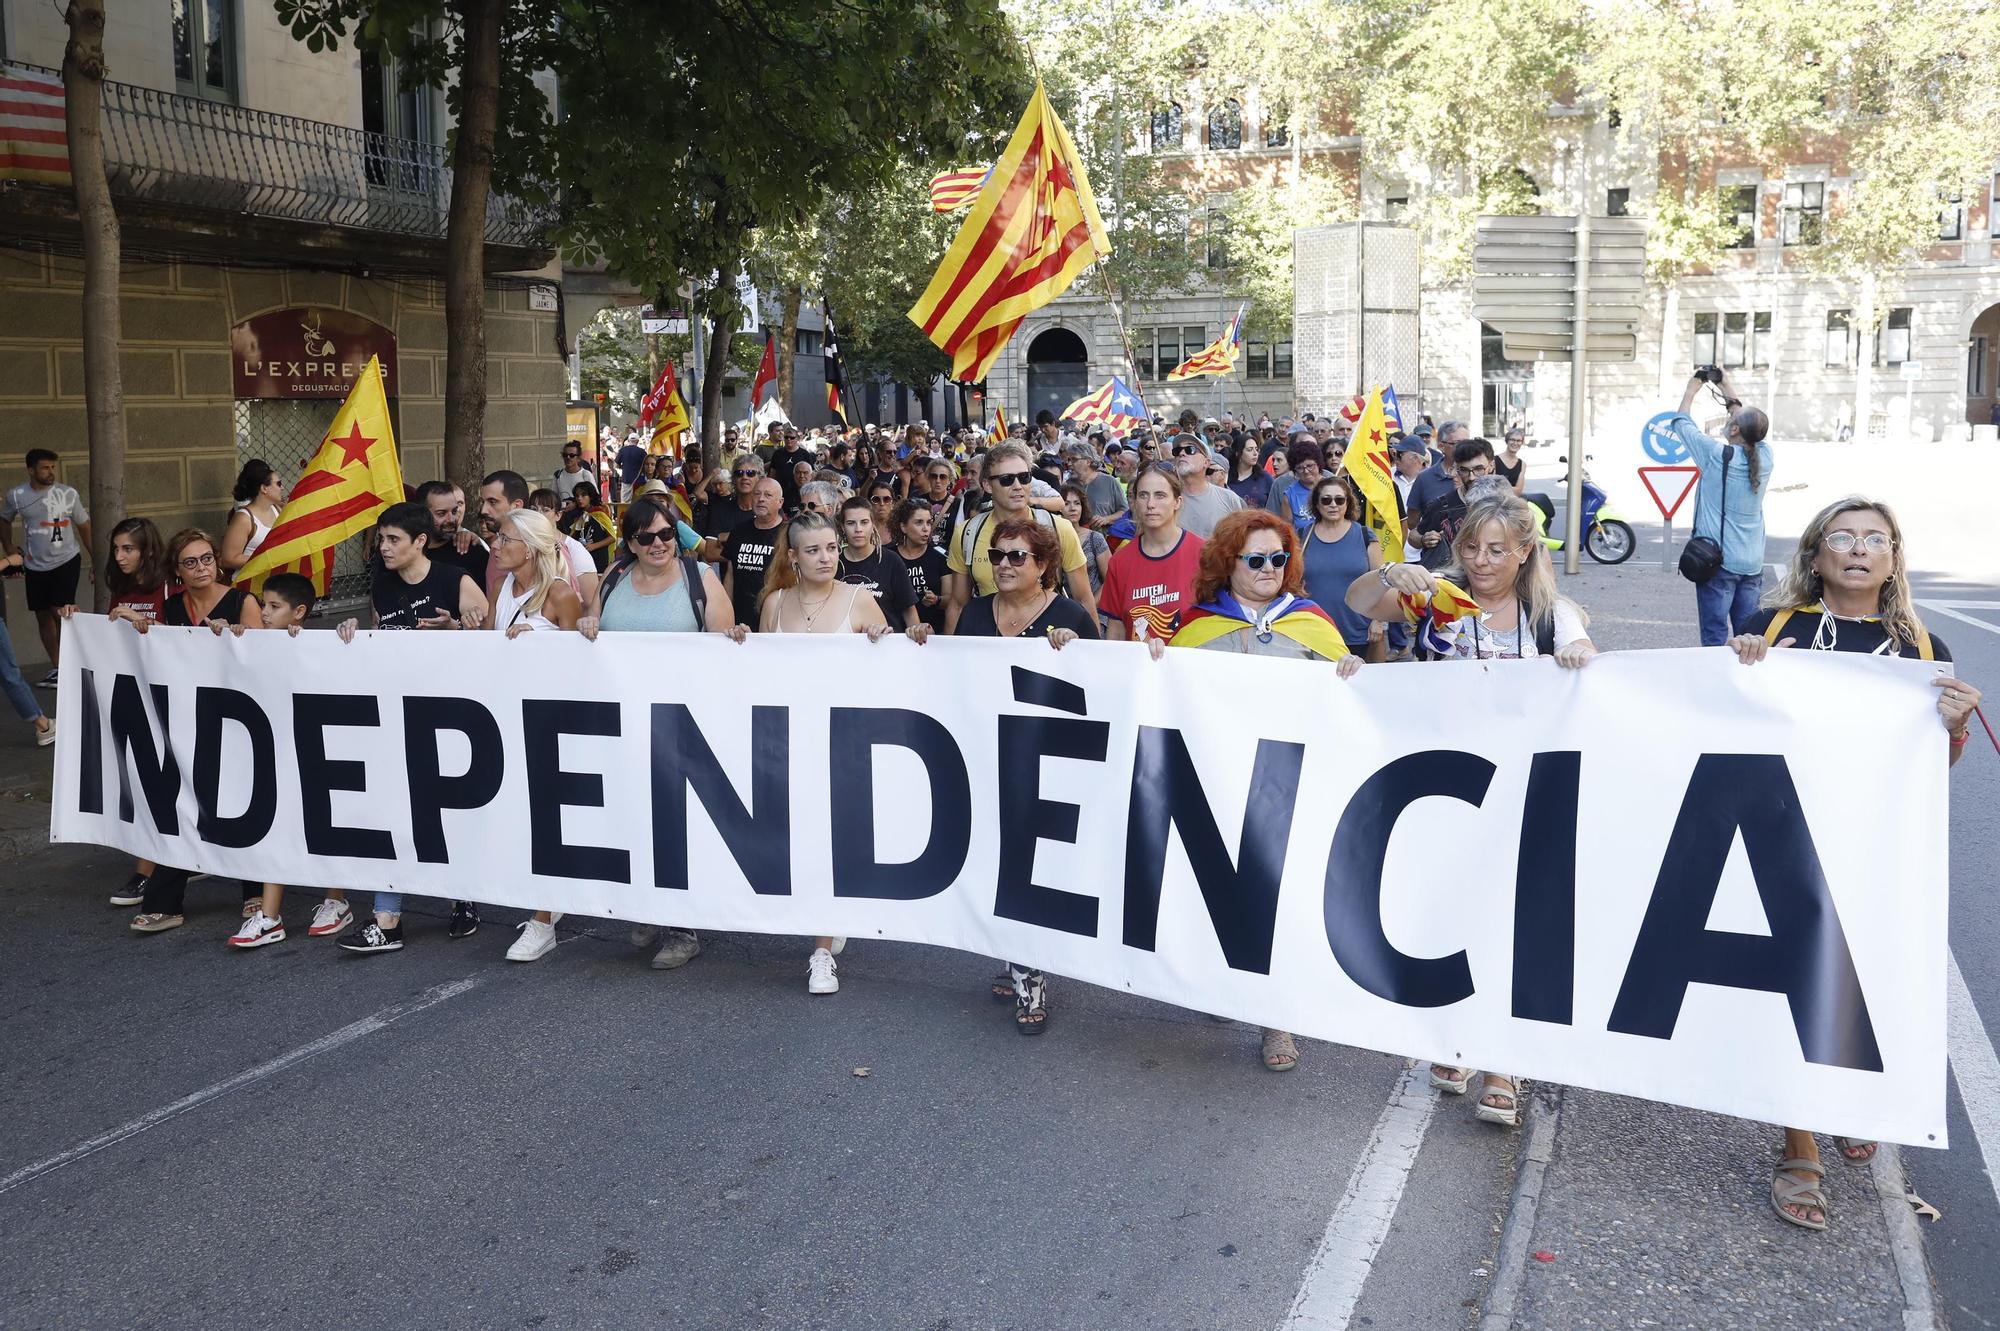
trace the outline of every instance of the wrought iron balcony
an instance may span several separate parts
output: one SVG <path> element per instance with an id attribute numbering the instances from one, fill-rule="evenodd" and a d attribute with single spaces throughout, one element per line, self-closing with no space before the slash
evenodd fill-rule
<path id="1" fill-rule="evenodd" d="M 441 146 L 106 80 L 103 125 L 108 174 L 113 195 L 161 204 L 397 235 L 442 239 L 446 232 L 452 173 Z M 489 199 L 484 239 L 496 245 L 539 247 L 548 218 L 520 201 L 495 194 Z"/>

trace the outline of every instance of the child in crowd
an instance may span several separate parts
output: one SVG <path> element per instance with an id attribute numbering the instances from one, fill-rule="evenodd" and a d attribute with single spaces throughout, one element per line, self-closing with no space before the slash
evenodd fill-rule
<path id="1" fill-rule="evenodd" d="M 295 638 L 311 615 L 317 599 L 313 581 L 295 572 L 279 572 L 267 576 L 260 595 L 265 628 L 282 630 Z M 244 920 L 239 930 L 226 941 L 231 948 L 250 949 L 281 941 L 287 936 L 280 912 L 284 885 L 265 882 L 260 907 Z M 311 937 L 331 936 L 344 930 L 353 920 L 344 889 L 329 890 L 314 913 L 308 932 Z"/>

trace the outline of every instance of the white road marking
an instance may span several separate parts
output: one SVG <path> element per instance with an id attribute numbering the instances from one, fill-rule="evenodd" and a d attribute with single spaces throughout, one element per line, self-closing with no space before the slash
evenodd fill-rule
<path id="1" fill-rule="evenodd" d="M 1996 634 L 2000 634 L 2000 626 L 1964 613 L 1954 607 L 1966 604 L 1959 602 L 1945 602 L 1918 599 L 1915 603 L 1924 608 L 1936 611 L 1951 618 Z"/>
<path id="2" fill-rule="evenodd" d="M 1987 609 L 1991 610 L 2000 609 L 2000 601 L 1937 600 L 1928 600 L 1920 603 L 1942 608 L 1948 607 L 1962 609 Z"/>
<path id="3" fill-rule="evenodd" d="M 1984 1025 L 1954 954 L 1949 970 L 1947 1047 L 1950 1060 L 1990 1184 L 2000 1199 L 2000 1058 Z"/>
<path id="4" fill-rule="evenodd" d="M 381 1029 L 400 1019 L 460 996 L 481 982 L 470 978 L 439 985 L 404 1003 L 390 1006 L 268 1061 L 149 1112 L 103 1134 L 36 1163 L 24 1167 L 0 1179 L 0 1195 L 153 1128 L 195 1108 Z"/>
<path id="5" fill-rule="evenodd" d="M 1429 1084 L 1429 1064 L 1421 1063 L 1404 1068 L 1375 1124 L 1305 1273 L 1293 1304 L 1280 1326 L 1280 1331 L 1344 1331 L 1357 1304 L 1373 1262 L 1387 1234 L 1440 1095 Z"/>

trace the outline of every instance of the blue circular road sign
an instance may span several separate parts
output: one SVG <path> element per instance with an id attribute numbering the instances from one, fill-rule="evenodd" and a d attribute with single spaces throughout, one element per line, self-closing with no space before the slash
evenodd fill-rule
<path id="1" fill-rule="evenodd" d="M 1648 457 L 1658 464 L 1671 465 L 1686 461 L 1691 455 L 1691 449 L 1667 426 L 1680 412 L 1662 412 L 1647 422 L 1642 430 L 1641 445 Z"/>

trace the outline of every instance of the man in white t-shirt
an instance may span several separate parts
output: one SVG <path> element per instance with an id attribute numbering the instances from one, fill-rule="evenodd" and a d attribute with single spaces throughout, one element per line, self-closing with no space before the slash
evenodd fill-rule
<path id="1" fill-rule="evenodd" d="M 483 479 L 480 494 L 480 511 L 483 518 L 496 523 L 508 511 L 526 506 L 531 492 L 526 478 L 511 470 L 491 472 Z M 597 612 L 597 599 L 600 577 L 588 548 L 574 538 L 558 533 L 570 580 L 582 603 L 584 616 L 594 616 Z M 486 591 L 489 603 L 493 600 L 494 589 L 504 574 L 496 567 L 488 567 Z M 461 542 L 468 535 L 461 531 Z"/>
<path id="2" fill-rule="evenodd" d="M 1171 443 L 1176 470 L 1182 482 L 1183 492 L 1179 526 L 1207 541 L 1223 518 L 1243 507 L 1242 498 L 1224 486 L 1213 484 L 1208 475 L 1209 466 L 1220 458 L 1193 434 L 1180 434 Z"/>
<path id="3" fill-rule="evenodd" d="M 596 483 L 595 474 L 584 462 L 582 445 L 573 440 L 565 442 L 562 448 L 562 468 L 555 473 L 551 487 L 566 501 L 577 485 L 584 482 Z"/>
<path id="4" fill-rule="evenodd" d="M 26 452 L 27 480 L 11 489 L 0 500 L 0 558 L 14 553 L 11 530 L 14 517 L 22 519 L 26 601 L 37 622 L 38 632 L 52 668 L 38 684 L 42 688 L 56 688 L 62 609 L 75 605 L 84 554 L 91 548 L 92 530 L 89 515 L 76 488 L 56 481 L 57 453 L 37 447 Z"/>

